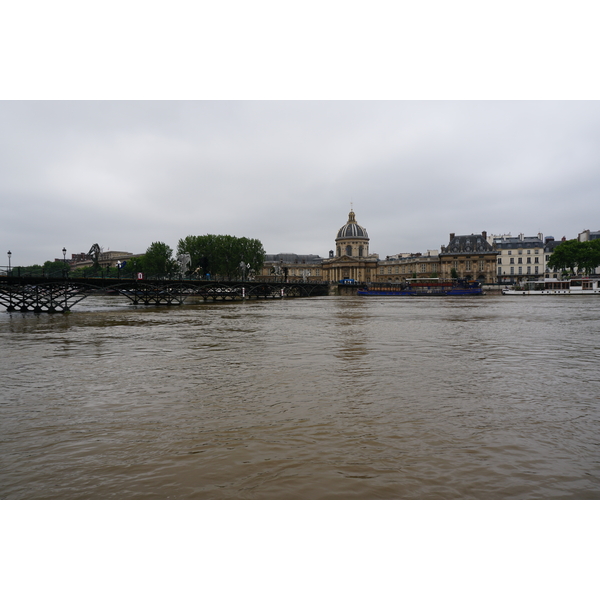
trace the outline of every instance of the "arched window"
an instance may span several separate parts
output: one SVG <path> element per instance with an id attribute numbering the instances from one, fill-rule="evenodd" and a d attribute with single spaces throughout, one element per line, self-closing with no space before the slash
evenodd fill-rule
<path id="1" fill-rule="evenodd" d="M 363 246 L 359 246 L 359 257 L 362 257 L 363 255 Z"/>
<path id="2" fill-rule="evenodd" d="M 346 248 L 346 255 L 348 256 L 352 256 L 352 247 L 351 245 L 347 245 Z"/>

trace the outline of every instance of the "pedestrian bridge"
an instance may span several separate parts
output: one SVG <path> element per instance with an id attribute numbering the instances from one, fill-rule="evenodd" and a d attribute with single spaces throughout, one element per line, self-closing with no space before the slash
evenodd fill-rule
<path id="1" fill-rule="evenodd" d="M 0 278 L 0 306 L 4 306 L 7 311 L 34 312 L 67 312 L 76 304 L 88 296 L 97 293 L 108 293 L 125 297 L 135 305 L 145 305 L 166 306 L 183 304 L 186 298 L 208 302 L 293 298 L 328 295 L 328 286 L 326 282 L 313 283 L 265 281 L 211 281 L 188 279 L 166 279 L 146 280 L 115 278 L 54 278 L 39 276 L 16 276 L 10 274 Z"/>

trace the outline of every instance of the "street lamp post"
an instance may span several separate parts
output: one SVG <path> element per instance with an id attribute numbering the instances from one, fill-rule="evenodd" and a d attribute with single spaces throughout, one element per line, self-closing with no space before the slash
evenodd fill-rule
<path id="1" fill-rule="evenodd" d="M 65 247 L 64 246 L 62 250 L 63 256 L 63 278 L 67 277 L 66 276 L 66 253 L 67 251 Z"/>
<path id="2" fill-rule="evenodd" d="M 7 253 L 8 257 L 8 261 L 9 265 L 8 266 L 8 273 L 10 276 L 11 270 L 11 256 L 12 254 L 10 250 Z"/>

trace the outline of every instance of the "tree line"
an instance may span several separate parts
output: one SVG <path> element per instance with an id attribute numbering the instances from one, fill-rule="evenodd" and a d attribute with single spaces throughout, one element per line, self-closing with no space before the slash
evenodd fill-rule
<path id="1" fill-rule="evenodd" d="M 548 262 L 548 267 L 565 271 L 570 270 L 573 275 L 580 271 L 591 275 L 600 264 L 600 239 L 582 242 L 572 239 L 560 243 L 554 250 Z"/>
<path id="2" fill-rule="evenodd" d="M 111 277 L 133 277 L 141 271 L 145 277 L 166 277 L 191 276 L 201 278 L 235 279 L 259 274 L 264 264 L 265 252 L 261 240 L 227 235 L 214 235 L 208 234 L 201 236 L 191 235 L 179 240 L 177 247 L 177 256 L 173 256 L 173 250 L 164 242 L 158 241 L 151 243 L 143 256 L 125 259 L 121 268 L 99 266 L 97 259 L 90 255 L 94 262 L 92 266 L 80 268 L 71 267 L 68 263 L 47 261 L 42 265 L 33 265 L 20 268 L 23 274 L 32 275 L 60 276 L 67 270 L 73 277 L 82 276 L 98 276 L 102 274 Z"/>

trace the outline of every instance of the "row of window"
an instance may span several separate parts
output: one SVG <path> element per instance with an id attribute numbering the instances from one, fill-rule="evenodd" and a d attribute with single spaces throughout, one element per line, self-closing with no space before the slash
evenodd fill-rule
<path id="1" fill-rule="evenodd" d="M 535 254 L 539 254 L 539 250 L 535 248 L 534 252 Z M 524 252 L 522 250 L 518 250 L 518 254 L 520 255 Z M 508 255 L 511 255 L 513 251 L 509 250 L 507 252 Z M 527 254 L 531 254 L 531 250 L 527 249 Z"/>
<path id="2" fill-rule="evenodd" d="M 530 275 L 531 274 L 539 275 L 540 274 L 538 266 L 535 266 L 532 274 L 531 267 L 527 267 L 526 274 Z M 518 273 L 515 273 L 515 267 L 510 267 L 510 275 L 518 274 L 519 275 L 523 275 L 523 267 L 518 267 Z M 502 275 L 502 268 L 498 266 L 498 275 Z M 550 273 L 549 268 L 546 268 L 546 273 Z M 555 269 L 554 273 L 556 274 L 557 272 Z"/>
<path id="3" fill-rule="evenodd" d="M 472 268 L 472 261 L 470 260 L 466 260 L 465 263 L 465 271 L 471 272 Z M 484 271 L 485 267 L 485 262 L 484 260 L 480 260 L 479 259 L 478 264 L 479 271 Z M 454 270 L 458 270 L 459 268 L 459 262 L 460 261 L 456 260 L 452 262 Z"/>
<path id="4" fill-rule="evenodd" d="M 518 257 L 517 264 L 523 264 L 523 261 L 522 257 Z M 509 260 L 509 264 L 515 264 L 515 260 L 512 256 Z M 534 257 L 534 263 L 539 264 L 539 257 L 535 256 L 537 257 Z M 526 262 L 527 264 L 531 264 L 531 257 L 527 257 L 527 261 Z M 502 258 L 498 256 L 498 264 L 502 264 Z"/>
<path id="5" fill-rule="evenodd" d="M 351 245 L 347 245 L 346 248 L 346 255 L 349 256 L 353 256 L 353 249 Z M 362 244 L 358 249 L 358 256 L 362 258 L 364 254 L 364 250 Z M 338 248 L 338 256 L 342 255 L 341 254 L 341 250 L 339 246 Z"/>
<path id="6" fill-rule="evenodd" d="M 392 274 L 392 272 L 396 274 L 402 273 L 405 274 L 411 274 L 417 270 L 421 273 L 424 273 L 428 271 L 437 272 L 438 266 L 439 263 L 419 263 L 418 265 L 414 264 L 410 265 L 394 266 L 395 267 L 389 266 L 387 268 L 387 274 Z M 386 274 L 386 267 L 379 267 L 379 274 Z"/>
<path id="7" fill-rule="evenodd" d="M 289 275 L 294 276 L 303 276 L 303 275 L 308 277 L 312 276 L 312 270 L 310 269 L 297 269 L 291 268 L 289 271 Z M 317 268 L 313 271 L 315 271 L 314 275 L 316 276 L 320 276 L 320 268 Z"/>
<path id="8" fill-rule="evenodd" d="M 510 267 L 510 275 L 515 275 L 515 267 Z M 534 274 L 538 275 L 539 273 L 539 267 L 535 266 L 533 275 Z M 518 267 L 518 275 L 522 275 L 523 273 L 523 267 Z M 498 275 L 502 275 L 502 268 L 498 266 Z M 532 274 L 531 269 L 531 267 L 527 267 L 527 274 Z"/>

